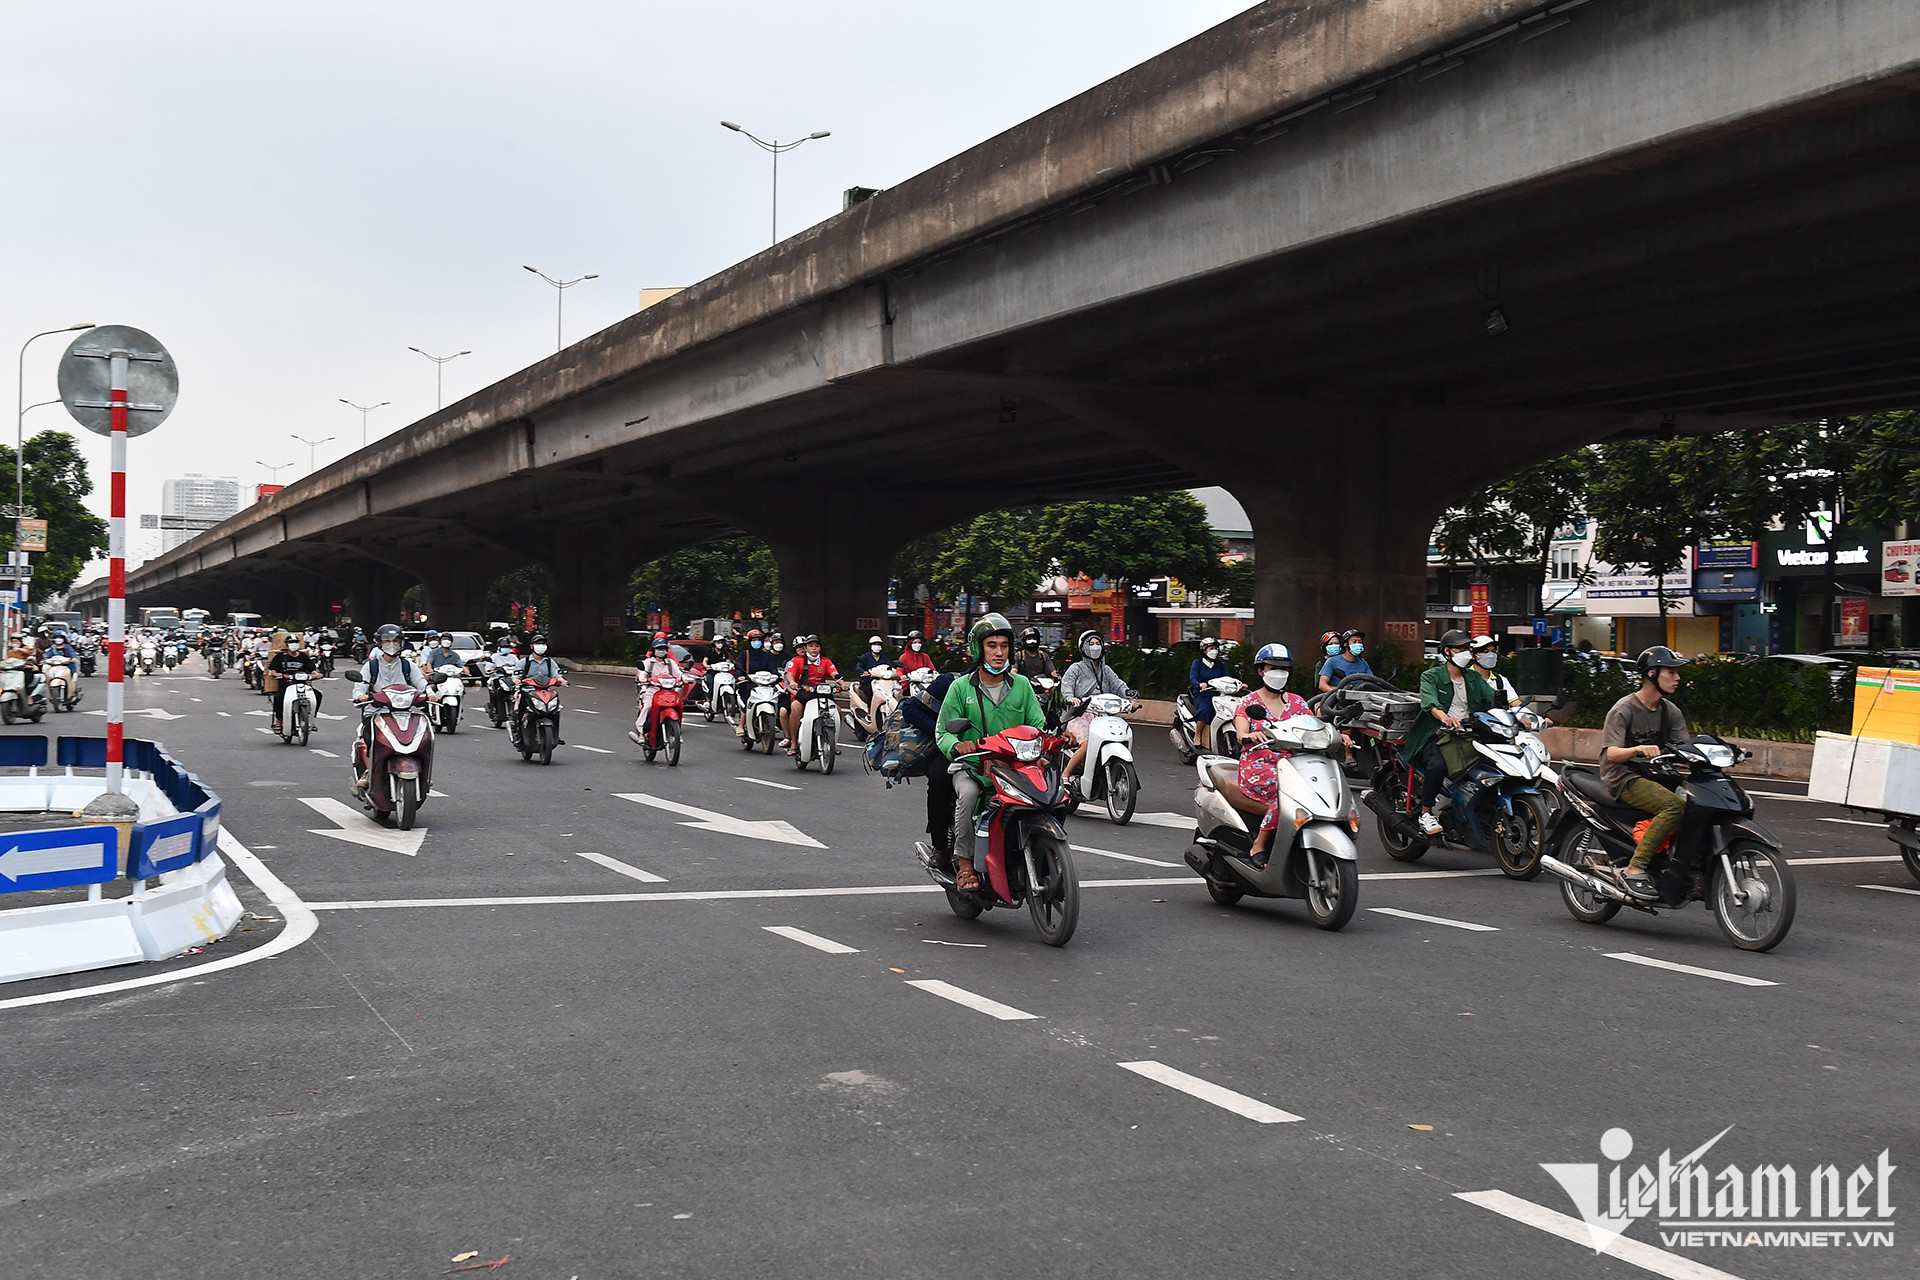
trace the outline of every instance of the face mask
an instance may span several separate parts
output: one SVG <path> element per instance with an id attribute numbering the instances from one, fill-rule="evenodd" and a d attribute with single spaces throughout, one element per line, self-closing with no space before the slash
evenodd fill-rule
<path id="1" fill-rule="evenodd" d="M 878 654 L 878 653 L 882 652 L 883 645 L 879 643 L 874 643 L 869 646 L 871 652 Z"/>
<path id="2" fill-rule="evenodd" d="M 1477 656 L 1475 660 L 1481 667 L 1490 670 L 1496 667 L 1498 660 L 1498 654 L 1492 651 L 1487 651 Z"/>
<path id="3" fill-rule="evenodd" d="M 758 650 L 762 648 L 762 641 L 758 640 L 749 641 L 751 649 Z"/>
<path id="4" fill-rule="evenodd" d="M 772 646 L 774 652 L 778 653 L 784 651 L 784 646 L 782 642 L 776 642 Z"/>
<path id="5" fill-rule="evenodd" d="M 1348 651 L 1350 655 L 1357 657 L 1361 655 L 1364 648 L 1363 644 L 1356 642 L 1348 644 Z"/>
<path id="6" fill-rule="evenodd" d="M 922 642 L 918 641 L 914 641 L 911 645 L 911 649 L 915 652 L 921 652 L 923 647 Z"/>
<path id="7" fill-rule="evenodd" d="M 450 651 L 453 647 L 451 641 L 442 641 L 441 644 L 442 649 Z"/>
<path id="8" fill-rule="evenodd" d="M 383 652 L 389 656 L 394 656 L 399 654 L 401 646 L 399 641 L 387 641 L 382 643 L 381 647 Z"/>
<path id="9" fill-rule="evenodd" d="M 1097 643 L 1090 643 L 1084 647 L 1083 652 L 1084 656 L 1090 660 L 1098 661 L 1103 651 L 1103 646 Z"/>
<path id="10" fill-rule="evenodd" d="M 1268 689 L 1275 692 L 1281 692 L 1285 690 L 1289 682 L 1291 673 L 1287 671 L 1270 669 L 1262 673 L 1261 679 L 1264 686 Z"/>
<path id="11" fill-rule="evenodd" d="M 990 663 L 983 663 L 984 669 L 989 673 L 997 676 L 1005 673 L 1010 668 L 1010 662 L 1004 662 L 996 666 Z"/>
<path id="12" fill-rule="evenodd" d="M 1202 651 L 1204 658 L 1209 662 L 1216 660 L 1218 656 L 1218 650 L 1210 648 Z"/>
<path id="13" fill-rule="evenodd" d="M 1450 660 L 1454 665 L 1463 670 L 1472 665 L 1473 659 L 1471 653 L 1465 650 L 1460 650 L 1451 655 Z"/>
<path id="14" fill-rule="evenodd" d="M 1337 656 L 1340 651 L 1340 646 L 1336 643 L 1325 646 L 1325 651 L 1328 656 Z"/>
<path id="15" fill-rule="evenodd" d="M 535 655 L 543 655 L 548 651 L 548 646 L 541 644 L 532 645 L 532 650 Z"/>

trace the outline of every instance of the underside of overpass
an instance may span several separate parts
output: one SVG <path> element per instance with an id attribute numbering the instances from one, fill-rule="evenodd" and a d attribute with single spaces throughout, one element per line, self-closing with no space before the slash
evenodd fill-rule
<path id="1" fill-rule="evenodd" d="M 1897 0 L 1608 0 L 1556 5 L 1413 0 L 1397 9 L 1428 21 L 1379 30 L 1381 4 L 1269 4 L 315 475 L 131 576 L 136 598 L 214 607 L 239 594 L 310 616 L 345 595 L 357 619 L 390 617 L 406 585 L 423 582 L 435 620 L 476 621 L 488 580 L 529 559 L 549 567 L 560 644 L 587 648 L 624 612 L 626 576 L 642 561 L 709 537 L 753 533 L 775 548 L 788 628 L 842 632 L 881 610 L 892 555 L 908 539 L 994 507 L 1220 483 L 1241 499 L 1255 526 L 1259 631 L 1290 642 L 1325 627 L 1422 618 L 1425 541 L 1440 510 L 1500 476 L 1585 443 L 1631 434 L 1745 427 L 1920 403 L 1920 167 L 1920 7 Z M 962 234 L 953 230 L 1039 151 L 1090 150 L 1085 179 Z M 1196 105 L 1175 147 L 1101 170 L 1103 138 L 1164 125 L 1169 100 Z M 1230 121 L 1215 111 L 1223 80 L 1252 103 Z M 1373 62 L 1319 74 L 1337 23 L 1347 63 Z M 944 218 L 882 264 L 885 247 Z"/>

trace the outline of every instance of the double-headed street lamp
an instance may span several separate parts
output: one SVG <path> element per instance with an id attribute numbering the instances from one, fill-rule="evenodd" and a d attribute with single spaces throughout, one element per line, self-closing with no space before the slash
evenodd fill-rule
<path id="1" fill-rule="evenodd" d="M 55 334 L 87 330 L 96 327 L 92 322 L 84 322 L 34 334 L 23 343 L 19 353 L 17 384 L 16 485 L 16 519 L 24 513 L 24 474 L 23 451 L 24 416 L 29 407 L 24 402 L 24 358 L 28 347 L 38 338 Z M 38 407 L 49 402 L 41 402 L 31 407 Z"/>
<path id="2" fill-rule="evenodd" d="M 367 429 L 367 415 L 372 411 L 380 407 L 385 407 L 392 402 L 382 402 L 372 405 L 361 405 L 341 397 L 340 402 L 360 412 L 363 420 L 363 431 L 362 448 L 364 449 L 368 442 Z"/>
<path id="3" fill-rule="evenodd" d="M 316 468 L 316 452 L 319 445 L 330 442 L 336 438 L 330 437 L 313 440 L 291 433 L 291 438 L 308 446 L 310 451 L 309 475 L 313 473 Z"/>
<path id="4" fill-rule="evenodd" d="M 443 365 L 472 352 L 465 350 L 445 356 L 435 356 L 414 345 L 409 349 L 436 363 L 436 386 L 437 408 L 444 408 L 443 381 Z"/>
<path id="5" fill-rule="evenodd" d="M 269 482 L 278 485 L 278 471 L 290 468 L 296 464 L 292 462 L 285 464 L 270 464 L 256 460 L 256 464 L 269 471 L 271 478 Z"/>
<path id="6" fill-rule="evenodd" d="M 800 139 L 784 143 L 759 138 L 734 122 L 722 120 L 721 124 L 724 128 L 741 134 L 772 155 L 773 160 L 772 187 L 772 244 L 778 244 L 777 210 L 778 188 L 778 161 L 781 154 L 797 148 L 808 141 L 830 137 L 830 131 L 816 131 Z"/>
<path id="7" fill-rule="evenodd" d="M 532 266 L 527 265 L 522 268 L 537 275 L 556 288 L 557 305 L 556 316 L 556 352 L 564 349 L 562 326 L 564 294 L 565 290 L 586 280 L 598 278 L 597 273 L 590 273 L 571 280 L 558 280 Z"/>

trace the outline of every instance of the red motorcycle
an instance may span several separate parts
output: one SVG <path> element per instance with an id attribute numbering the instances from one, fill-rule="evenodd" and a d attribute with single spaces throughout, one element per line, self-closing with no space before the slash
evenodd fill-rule
<path id="1" fill-rule="evenodd" d="M 973 861 L 982 878 L 980 889 L 959 890 L 950 861 L 922 844 L 916 848 L 923 867 L 944 889 L 952 912 L 966 920 L 996 906 L 1016 907 L 1025 902 L 1040 940 L 1051 946 L 1064 946 L 1076 929 L 1079 906 L 1078 883 L 1064 828 L 1069 800 L 1061 781 L 1063 749 L 1069 741 L 1022 724 L 979 741 L 977 753 L 965 758 L 977 762 L 989 785 L 976 812 Z M 949 732 L 964 735 L 972 730 L 965 720 L 954 720 L 947 725 Z"/>
<path id="2" fill-rule="evenodd" d="M 370 732 L 355 742 L 352 760 L 353 794 L 369 807 L 380 822 L 396 821 L 401 830 L 411 829 L 432 785 L 433 734 L 424 707 L 414 705 L 426 697 L 407 686 L 395 685 L 372 691 L 368 700 L 372 708 Z M 370 767 L 368 753 L 369 737 L 372 745 Z"/>
<path id="3" fill-rule="evenodd" d="M 644 740 L 643 753 L 646 760 L 651 763 L 659 753 L 664 753 L 668 766 L 678 766 L 682 742 L 682 717 L 686 694 L 686 685 L 668 676 L 650 678 L 648 682 L 653 691 L 643 734 Z"/>
<path id="4" fill-rule="evenodd" d="M 538 754 L 543 765 L 550 765 L 555 747 L 563 742 L 559 735 L 559 718 L 562 707 L 559 697 L 561 686 L 558 679 L 542 678 L 520 679 L 517 702 L 513 714 L 513 742 L 525 761 Z"/>

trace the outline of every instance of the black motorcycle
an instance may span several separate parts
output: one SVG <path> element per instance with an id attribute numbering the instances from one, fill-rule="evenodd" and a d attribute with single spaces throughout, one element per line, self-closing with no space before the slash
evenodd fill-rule
<path id="1" fill-rule="evenodd" d="M 1651 818 L 1645 811 L 1613 799 L 1595 766 L 1569 765 L 1563 776 L 1564 809 L 1551 836 L 1556 854 L 1541 858 L 1544 868 L 1560 879 L 1563 899 L 1573 917 L 1587 923 L 1605 923 L 1624 906 L 1652 915 L 1696 901 L 1705 902 L 1728 940 L 1741 950 L 1766 951 L 1778 944 L 1790 930 L 1796 907 L 1795 881 L 1779 841 L 1755 817 L 1751 798 L 1725 770 L 1748 754 L 1712 735 L 1704 735 L 1629 766 L 1687 801 L 1681 825 L 1647 867 L 1658 897 L 1646 901 L 1628 890 L 1621 876 L 1637 844 L 1636 828 Z"/>
<path id="2" fill-rule="evenodd" d="M 80 672 L 82 676 L 93 676 L 96 672 L 99 644 L 91 636 L 83 639 L 77 647 Z"/>

